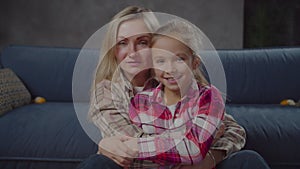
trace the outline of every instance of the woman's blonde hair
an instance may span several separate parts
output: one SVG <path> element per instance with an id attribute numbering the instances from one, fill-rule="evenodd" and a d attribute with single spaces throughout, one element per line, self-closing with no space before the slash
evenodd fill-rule
<path id="1" fill-rule="evenodd" d="M 102 44 L 99 63 L 97 66 L 95 73 L 94 80 L 94 85 L 95 85 L 105 79 L 110 80 L 112 80 L 112 77 L 117 70 L 118 65 L 117 62 L 115 55 L 115 46 L 117 42 L 117 35 L 120 24 L 121 24 L 125 21 L 131 20 L 134 19 L 142 19 L 145 23 L 148 29 L 149 29 L 149 33 L 153 32 L 158 28 L 159 24 L 157 19 L 150 9 L 134 6 L 129 6 L 118 13 L 114 16 L 112 20 L 109 24 L 107 32 Z"/>
<path id="2" fill-rule="evenodd" d="M 202 60 L 200 56 L 197 54 L 201 49 L 203 42 L 202 32 L 195 26 L 192 24 L 187 22 L 180 19 L 173 19 L 165 24 L 158 28 L 153 35 L 152 39 L 151 46 L 160 38 L 162 37 L 166 37 L 174 39 L 179 41 L 185 45 L 192 53 L 193 61 L 199 58 L 200 64 L 202 64 Z M 200 65 L 199 68 L 192 70 L 194 76 L 197 81 L 203 85 L 207 85 L 209 84 L 207 80 L 204 75 L 204 74 L 202 69 Z"/>
<path id="3" fill-rule="evenodd" d="M 138 19 L 142 19 L 149 30 L 152 37 L 152 33 L 159 27 L 159 23 L 157 19 L 151 10 L 145 8 L 134 6 L 129 6 L 118 13 L 114 16 L 108 26 L 106 34 L 102 42 L 102 46 L 101 48 L 99 61 L 95 71 L 91 89 L 91 95 L 89 115 L 90 121 L 96 112 L 93 112 L 94 104 L 97 103 L 96 94 L 95 95 L 96 86 L 98 83 L 106 79 L 111 81 L 114 75 L 120 74 L 120 71 L 118 70 L 118 66 L 115 54 L 115 46 L 117 42 L 117 35 L 119 27 L 122 23 L 129 20 Z"/>

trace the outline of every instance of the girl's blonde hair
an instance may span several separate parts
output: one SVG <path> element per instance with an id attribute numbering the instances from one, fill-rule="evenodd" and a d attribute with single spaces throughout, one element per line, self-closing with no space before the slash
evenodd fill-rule
<path id="1" fill-rule="evenodd" d="M 200 60 L 200 64 L 202 64 L 202 60 L 200 56 L 196 53 L 201 50 L 201 46 L 203 45 L 203 40 L 202 33 L 197 27 L 192 24 L 182 20 L 178 19 L 174 19 L 157 29 L 153 35 L 152 40 L 151 47 L 159 38 L 164 37 L 166 37 L 174 39 L 179 41 L 185 45 L 190 50 L 192 54 L 193 60 L 198 59 Z M 194 76 L 197 81 L 203 85 L 207 85 L 209 84 L 207 80 L 204 75 L 204 74 L 202 69 L 200 65 L 199 68 L 192 70 Z"/>
<path id="2" fill-rule="evenodd" d="M 145 23 L 148 29 L 149 29 L 149 34 L 153 32 L 158 28 L 159 24 L 157 19 L 150 9 L 134 6 L 129 6 L 118 13 L 114 16 L 112 20 L 109 24 L 107 32 L 105 37 L 102 43 L 102 46 L 100 55 L 100 59 L 95 72 L 94 81 L 94 85 L 95 85 L 105 79 L 110 80 L 112 80 L 112 78 L 114 74 L 117 70 L 118 65 L 117 62 L 115 55 L 115 46 L 117 42 L 117 35 L 119 27 L 124 21 L 126 21 L 134 19 L 142 19 Z"/>

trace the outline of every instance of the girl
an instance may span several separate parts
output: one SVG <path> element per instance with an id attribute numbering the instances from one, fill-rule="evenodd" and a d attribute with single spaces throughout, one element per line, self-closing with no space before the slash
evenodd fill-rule
<path id="1" fill-rule="evenodd" d="M 203 74 L 199 70 L 200 58 L 195 53 L 195 49 L 191 49 L 193 40 L 197 34 L 190 35 L 192 32 L 196 32 L 194 27 L 185 22 L 178 20 L 173 20 L 157 30 L 152 38 L 152 59 L 156 77 L 160 83 L 157 87 L 138 93 L 131 101 L 129 112 L 129 116 L 133 123 L 142 128 L 145 133 L 150 134 L 155 134 L 155 137 L 150 137 L 140 140 L 140 144 L 139 159 L 149 159 L 161 165 L 176 164 L 192 164 L 199 163 L 206 155 L 212 142 L 217 128 L 220 124 L 224 114 L 224 103 L 221 95 L 217 89 L 208 83 Z"/>

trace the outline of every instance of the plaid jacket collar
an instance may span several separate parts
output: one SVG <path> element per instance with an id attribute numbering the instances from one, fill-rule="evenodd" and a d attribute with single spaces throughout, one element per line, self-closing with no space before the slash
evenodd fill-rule
<path id="1" fill-rule="evenodd" d="M 122 71 L 120 71 L 120 75 L 118 80 L 120 83 L 122 87 L 123 85 L 126 92 L 129 91 L 133 91 L 133 89 L 132 85 L 128 79 L 127 79 Z"/>

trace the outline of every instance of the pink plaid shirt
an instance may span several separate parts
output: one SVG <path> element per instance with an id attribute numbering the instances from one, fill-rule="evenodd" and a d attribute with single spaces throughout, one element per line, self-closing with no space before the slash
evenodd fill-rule
<path id="1" fill-rule="evenodd" d="M 149 135 L 154 134 L 154 136 L 150 136 L 143 138 L 139 138 L 138 144 L 139 146 L 139 159 L 144 160 L 151 160 L 156 163 L 161 165 L 180 164 L 192 164 L 199 163 L 204 158 L 212 143 L 214 135 L 218 126 L 219 126 L 224 115 L 224 103 L 220 93 L 214 86 L 202 86 L 194 81 L 184 97 L 176 105 L 174 116 L 166 105 L 163 104 L 163 97 L 162 84 L 155 88 L 138 93 L 131 101 L 129 109 L 129 116 L 132 122 L 141 128 Z"/>

